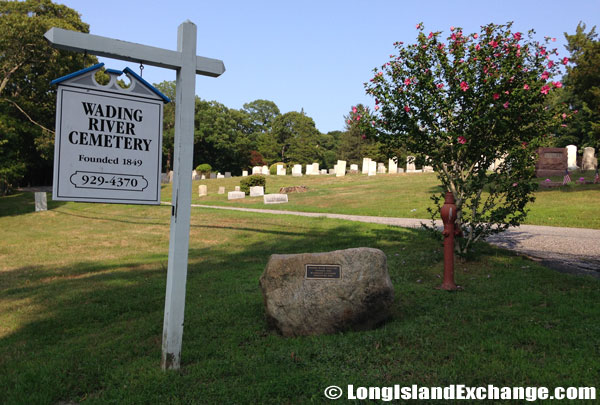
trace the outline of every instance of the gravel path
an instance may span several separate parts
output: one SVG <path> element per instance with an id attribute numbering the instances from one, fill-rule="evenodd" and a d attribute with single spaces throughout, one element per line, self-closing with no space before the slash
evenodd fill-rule
<path id="1" fill-rule="evenodd" d="M 528 225 L 522 225 L 499 234 L 488 238 L 487 242 L 500 247 L 512 250 L 546 266 L 562 272 L 580 275 L 589 275 L 600 279 L 600 230 L 576 228 L 568 228 Z M 192 207 L 209 208 L 273 214 L 278 215 L 295 215 L 311 217 L 322 217 L 413 228 L 420 228 L 422 222 L 430 224 L 430 220 L 417 219 L 368 216 L 274 210 L 201 205 L 192 205 Z M 437 226 L 442 226 L 441 221 L 436 221 Z"/>

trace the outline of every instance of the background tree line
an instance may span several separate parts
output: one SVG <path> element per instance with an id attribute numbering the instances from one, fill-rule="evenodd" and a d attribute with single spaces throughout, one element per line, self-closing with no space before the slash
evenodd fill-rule
<path id="1" fill-rule="evenodd" d="M 51 80 L 84 68 L 98 62 L 95 57 L 54 49 L 43 39 L 43 34 L 53 26 L 88 33 L 90 26 L 82 21 L 77 11 L 49 0 L 0 1 L 0 196 L 18 186 L 35 185 L 49 185 L 52 181 L 56 88 L 49 85 Z M 282 114 L 274 101 L 256 100 L 247 103 L 239 110 L 230 108 L 216 101 L 207 101 L 196 98 L 194 166 L 207 162 L 216 170 L 236 173 L 255 165 L 279 162 L 303 164 L 317 162 L 324 168 L 332 168 L 338 159 L 360 164 L 364 156 L 384 162 L 390 157 L 397 156 L 402 163 L 408 153 L 401 144 L 391 145 L 365 136 L 351 118 L 353 107 L 347 114 L 343 131 L 320 132 L 316 127 L 314 120 L 302 111 L 293 111 Z M 554 94 L 553 104 L 567 104 L 571 112 L 566 127 L 558 128 L 552 140 L 556 146 L 574 144 L 581 148 L 587 146 L 600 147 L 600 46 L 594 26 L 587 34 L 585 24 L 580 24 L 573 35 L 566 34 L 571 63 L 563 79 L 564 87 Z M 174 103 L 165 104 L 163 140 L 163 170 L 171 170 L 173 161 Z M 175 86 L 172 81 L 154 85 L 174 101 Z"/>

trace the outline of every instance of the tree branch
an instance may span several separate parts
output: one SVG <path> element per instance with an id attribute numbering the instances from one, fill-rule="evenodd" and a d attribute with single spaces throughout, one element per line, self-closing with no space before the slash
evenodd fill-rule
<path id="1" fill-rule="evenodd" d="M 32 123 L 37 126 L 41 128 L 42 130 L 47 131 L 53 134 L 56 132 L 54 131 L 49 129 L 32 119 L 17 103 L 11 100 L 4 98 L 0 100 L 6 101 L 12 104 Z"/>

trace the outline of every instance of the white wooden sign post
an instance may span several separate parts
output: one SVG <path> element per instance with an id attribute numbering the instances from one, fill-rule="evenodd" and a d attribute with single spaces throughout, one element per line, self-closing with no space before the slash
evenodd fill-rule
<path id="1" fill-rule="evenodd" d="M 225 70 L 223 62 L 219 60 L 196 56 L 197 30 L 196 25 L 187 20 L 178 27 L 177 51 L 173 51 L 109 38 L 56 28 L 51 28 L 44 36 L 55 48 L 93 54 L 121 60 L 130 61 L 176 70 L 176 99 L 174 153 L 174 171 L 167 282 L 163 331 L 161 368 L 166 369 L 179 369 L 180 363 L 184 316 L 190 225 L 192 180 L 190 175 L 192 171 L 195 97 L 195 75 L 199 74 L 214 77 L 220 76 Z"/>

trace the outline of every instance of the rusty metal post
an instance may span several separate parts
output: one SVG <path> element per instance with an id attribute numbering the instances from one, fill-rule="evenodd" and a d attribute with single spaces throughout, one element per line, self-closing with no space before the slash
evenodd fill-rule
<path id="1" fill-rule="evenodd" d="M 445 202 L 441 209 L 441 216 L 444 226 L 443 234 L 444 238 L 444 279 L 440 289 L 447 290 L 454 290 L 458 289 L 454 281 L 454 241 L 455 233 L 456 207 L 453 195 L 451 192 L 447 192 L 445 196 Z"/>

